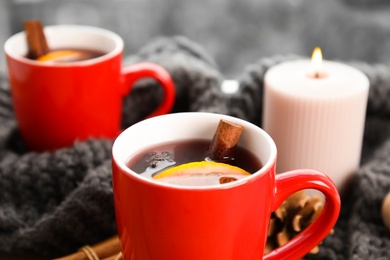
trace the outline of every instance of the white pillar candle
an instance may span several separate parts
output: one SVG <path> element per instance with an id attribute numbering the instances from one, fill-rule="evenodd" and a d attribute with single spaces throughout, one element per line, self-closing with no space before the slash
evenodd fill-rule
<path id="1" fill-rule="evenodd" d="M 262 128 L 272 136 L 277 146 L 278 152 L 278 158 L 277 173 L 299 168 L 310 168 L 318 170 L 330 176 L 340 190 L 351 176 L 358 168 L 360 161 L 366 109 L 369 87 L 369 80 L 362 72 L 352 67 L 337 62 L 323 61 L 320 68 L 314 68 L 309 59 L 284 62 L 269 69 L 264 78 L 264 100 Z"/>

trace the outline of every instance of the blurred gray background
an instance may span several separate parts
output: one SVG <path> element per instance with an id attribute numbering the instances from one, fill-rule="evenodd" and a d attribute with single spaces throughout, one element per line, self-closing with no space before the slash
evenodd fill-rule
<path id="1" fill-rule="evenodd" d="M 102 27 L 118 33 L 125 41 L 125 55 L 137 52 L 143 45 L 159 36 L 183 35 L 202 46 L 216 61 L 226 78 L 233 78 L 240 74 L 246 65 L 255 62 L 260 58 L 282 54 L 294 54 L 310 56 L 314 47 L 319 46 L 323 49 L 324 58 L 347 61 L 361 61 L 371 63 L 380 63 L 390 65 L 390 1 L 385 0 L 185 0 L 0 0 L 0 44 L 4 45 L 5 40 L 11 35 L 22 30 L 23 21 L 31 19 L 40 19 L 44 25 L 59 24 L 82 24 Z M 0 57 L 0 72 L 7 71 L 3 51 Z"/>

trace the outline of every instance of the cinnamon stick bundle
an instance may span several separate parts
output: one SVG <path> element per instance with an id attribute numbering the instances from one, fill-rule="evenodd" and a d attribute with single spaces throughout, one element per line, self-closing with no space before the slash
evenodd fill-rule
<path id="1" fill-rule="evenodd" d="M 121 247 L 120 242 L 118 236 L 115 236 L 92 246 L 85 246 L 81 248 L 76 252 L 70 255 L 64 257 L 53 259 L 56 260 L 101 260 L 99 259 L 106 260 L 122 260 L 121 251 Z"/>

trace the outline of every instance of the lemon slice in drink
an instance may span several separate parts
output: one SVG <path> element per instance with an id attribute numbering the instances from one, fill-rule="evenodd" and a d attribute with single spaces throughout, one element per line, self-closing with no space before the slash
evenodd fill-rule
<path id="1" fill-rule="evenodd" d="M 46 54 L 37 58 L 37 61 L 44 62 L 57 62 L 59 63 L 64 62 L 68 62 L 80 60 L 88 58 L 86 55 L 79 51 L 69 50 L 59 50 L 57 51 L 53 51 Z"/>
<path id="2" fill-rule="evenodd" d="M 153 179 L 163 182 L 174 184 L 190 186 L 197 186 L 212 185 L 221 184 L 237 180 L 249 175 L 251 174 L 238 167 L 223 163 L 214 162 L 206 161 L 201 162 L 193 162 L 185 164 L 170 168 L 154 176 L 153 175 Z"/>

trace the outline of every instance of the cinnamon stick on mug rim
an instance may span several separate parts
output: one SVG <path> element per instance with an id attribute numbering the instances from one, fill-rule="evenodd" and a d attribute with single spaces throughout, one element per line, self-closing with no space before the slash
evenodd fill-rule
<path id="1" fill-rule="evenodd" d="M 208 155 L 209 159 L 219 162 L 225 162 L 234 157 L 234 151 L 238 143 L 241 136 L 243 130 L 243 126 L 221 119 L 216 130 L 209 148 Z"/>
<path id="2" fill-rule="evenodd" d="M 31 59 L 36 59 L 41 56 L 48 53 L 49 49 L 43 29 L 43 27 L 40 21 L 38 20 L 30 20 L 23 23 L 26 34 L 27 41 L 28 47 L 28 52 L 27 57 Z"/>

